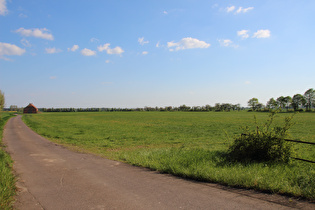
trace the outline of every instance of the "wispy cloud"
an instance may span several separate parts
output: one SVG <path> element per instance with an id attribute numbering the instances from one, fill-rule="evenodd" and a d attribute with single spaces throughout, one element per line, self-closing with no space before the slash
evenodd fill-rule
<path id="1" fill-rule="evenodd" d="M 99 39 L 93 37 L 93 38 L 90 39 L 90 42 L 99 42 Z"/>
<path id="2" fill-rule="evenodd" d="M 53 80 L 57 78 L 56 76 L 50 76 L 50 79 Z"/>
<path id="3" fill-rule="evenodd" d="M 74 45 L 70 48 L 68 48 L 68 51 L 70 51 L 74 52 L 79 49 L 79 46 L 78 45 Z"/>
<path id="4" fill-rule="evenodd" d="M 247 13 L 249 11 L 254 9 L 254 7 L 242 8 L 244 7 L 239 7 L 237 11 L 236 12 L 237 14 L 242 13 Z"/>
<path id="5" fill-rule="evenodd" d="M 22 13 L 20 13 L 19 16 L 21 18 L 27 18 L 28 16 Z"/>
<path id="6" fill-rule="evenodd" d="M 40 28 L 30 29 L 20 28 L 15 31 L 16 33 L 20 33 L 23 36 L 29 37 L 33 37 L 45 39 L 50 40 L 54 40 L 54 38 L 52 34 L 48 32 L 49 30 L 45 28 L 39 29 Z"/>
<path id="7" fill-rule="evenodd" d="M 26 52 L 26 50 L 19 47 L 15 45 L 7 43 L 4 43 L 0 42 L 0 59 L 7 60 L 11 60 L 5 57 L 6 56 L 16 55 L 20 56 Z"/>
<path id="8" fill-rule="evenodd" d="M 81 54 L 85 56 L 92 56 L 96 55 L 96 51 L 91 50 L 86 48 L 82 49 L 84 50 L 81 50 Z"/>
<path id="9" fill-rule="evenodd" d="M 270 30 L 266 29 L 268 30 L 258 30 L 258 31 L 254 33 L 253 38 L 268 38 L 272 35 L 271 34 Z"/>
<path id="10" fill-rule="evenodd" d="M 49 54 L 53 54 L 58 53 L 63 51 L 60 49 L 56 49 L 55 47 L 53 48 L 45 48 L 46 53 Z"/>
<path id="11" fill-rule="evenodd" d="M 188 49 L 199 48 L 207 48 L 211 45 L 203 41 L 201 41 L 197 39 L 189 37 L 185 37 L 187 38 L 183 38 L 181 41 L 177 42 L 171 41 L 172 42 L 167 42 L 167 47 L 170 48 L 170 51 L 175 51 Z"/>
<path id="12" fill-rule="evenodd" d="M 32 46 L 30 42 L 24 38 L 21 40 L 22 45 L 26 47 L 31 47 Z"/>
<path id="13" fill-rule="evenodd" d="M 239 30 L 241 31 L 237 31 L 237 35 L 241 37 L 243 39 L 245 39 L 249 37 L 248 32 L 250 31 L 248 30 Z"/>
<path id="14" fill-rule="evenodd" d="M 148 44 L 149 42 L 150 41 L 146 41 L 145 42 L 144 37 L 140 37 L 142 38 L 138 38 L 138 43 L 139 41 L 140 45 Z"/>
<path id="15" fill-rule="evenodd" d="M 254 7 L 246 7 L 248 8 L 239 7 L 235 12 L 236 7 L 234 6 L 228 6 L 230 7 L 226 7 L 226 12 L 229 13 L 235 11 L 234 15 L 235 14 L 246 13 L 249 11 L 254 9 Z"/>
<path id="16" fill-rule="evenodd" d="M 142 55 L 146 55 L 150 52 L 147 51 L 144 51 L 143 50 Z"/>
<path id="17" fill-rule="evenodd" d="M 119 55 L 123 53 L 125 51 L 120 47 L 118 46 L 114 48 L 110 48 L 109 45 L 110 47 L 110 43 L 106 43 L 106 44 L 99 46 L 98 47 L 98 51 L 101 52 L 105 50 L 107 53 L 108 54 L 119 54 Z"/>
<path id="18" fill-rule="evenodd" d="M 232 41 L 228 39 L 220 39 L 218 40 L 221 46 L 228 47 L 234 47 L 235 48 L 240 47 L 232 42 L 234 41 Z"/>
<path id="19" fill-rule="evenodd" d="M 235 6 L 229 6 L 231 7 L 227 7 L 226 10 L 228 13 L 234 11 L 235 10 Z"/>
<path id="20" fill-rule="evenodd" d="M 6 1 L 4 0 L 0 0 L 0 15 L 5 16 L 7 13 L 8 15 L 8 10 L 6 6 Z"/>

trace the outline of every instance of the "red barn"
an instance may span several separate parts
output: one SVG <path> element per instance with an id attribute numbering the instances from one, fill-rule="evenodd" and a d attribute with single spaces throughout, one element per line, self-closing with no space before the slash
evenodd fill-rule
<path id="1" fill-rule="evenodd" d="M 24 108 L 23 113 L 37 113 L 38 112 L 38 108 L 37 108 L 31 103 L 26 107 Z"/>

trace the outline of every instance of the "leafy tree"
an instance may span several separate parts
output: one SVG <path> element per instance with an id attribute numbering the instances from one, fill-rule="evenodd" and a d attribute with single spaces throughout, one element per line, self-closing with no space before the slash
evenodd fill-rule
<path id="1" fill-rule="evenodd" d="M 4 93 L 0 90 L 0 114 L 1 114 L 1 110 L 2 111 L 4 107 L 5 101 Z M 0 121 L 1 119 L 1 115 L 0 116 Z"/>
<path id="2" fill-rule="evenodd" d="M 310 111 L 312 107 L 312 106 L 315 102 L 315 90 L 314 90 L 311 88 L 305 92 L 304 95 L 306 102 L 306 106 L 308 111 Z"/>
<path id="3" fill-rule="evenodd" d="M 306 101 L 305 100 L 304 96 L 300 94 L 295 94 L 292 99 L 292 105 L 295 111 L 299 110 L 299 107 L 305 104 Z"/>
<path id="4" fill-rule="evenodd" d="M 276 99 L 278 100 L 276 100 L 280 107 L 281 108 L 285 108 L 286 100 L 284 96 L 281 96 Z"/>
<path id="5" fill-rule="evenodd" d="M 270 109 L 275 109 L 277 106 L 277 101 L 273 98 L 269 99 L 269 100 L 266 105 L 267 108 Z"/>
<path id="6" fill-rule="evenodd" d="M 253 109 L 251 110 L 256 110 L 257 106 L 256 108 L 257 104 L 259 104 L 259 102 L 257 98 L 253 98 L 248 101 L 248 106 L 249 106 Z"/>
<path id="7" fill-rule="evenodd" d="M 285 106 L 288 112 L 288 110 L 292 102 L 292 98 L 290 96 L 286 96 L 284 99 Z"/>

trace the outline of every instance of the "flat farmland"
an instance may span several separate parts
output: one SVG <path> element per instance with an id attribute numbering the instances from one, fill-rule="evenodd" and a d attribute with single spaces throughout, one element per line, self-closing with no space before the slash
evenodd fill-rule
<path id="1" fill-rule="evenodd" d="M 107 112 L 73 113 L 43 113 L 35 115 L 24 115 L 23 119 L 26 124 L 39 134 L 55 142 L 66 146 L 77 151 L 93 153 L 105 157 L 126 162 L 135 165 L 149 168 L 183 177 L 202 181 L 219 183 L 230 186 L 254 189 L 267 192 L 283 194 L 315 200 L 315 164 L 292 160 L 289 164 L 261 163 L 231 163 L 224 160 L 223 156 L 232 142 L 235 135 L 241 134 L 240 126 L 255 127 L 254 118 L 255 115 L 259 124 L 263 124 L 268 117 L 268 113 L 244 112 Z M 315 120 L 314 113 L 300 113 L 295 115 L 293 120 L 296 124 L 290 129 L 290 139 L 315 142 Z M 313 145 L 294 144 L 295 154 L 293 156 L 315 161 L 315 149 Z M 281 125 L 285 116 L 292 115 L 288 113 L 278 113 L 275 124 Z"/>

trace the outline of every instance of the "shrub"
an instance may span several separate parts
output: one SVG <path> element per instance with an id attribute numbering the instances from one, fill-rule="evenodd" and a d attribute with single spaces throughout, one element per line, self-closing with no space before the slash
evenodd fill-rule
<path id="1" fill-rule="evenodd" d="M 255 130 L 250 130 L 248 126 L 242 128 L 243 132 L 240 136 L 236 137 L 235 141 L 233 143 L 229 148 L 228 154 L 230 160 L 235 161 L 256 161 L 261 162 L 265 161 L 276 162 L 282 162 L 287 163 L 293 151 L 292 144 L 285 141 L 284 139 L 287 135 L 287 132 L 294 123 L 292 123 L 293 116 L 285 117 L 283 126 L 272 126 L 277 112 L 273 112 L 269 115 L 269 119 L 262 125 L 258 125 L 256 117 L 254 117 L 256 126 Z"/>

